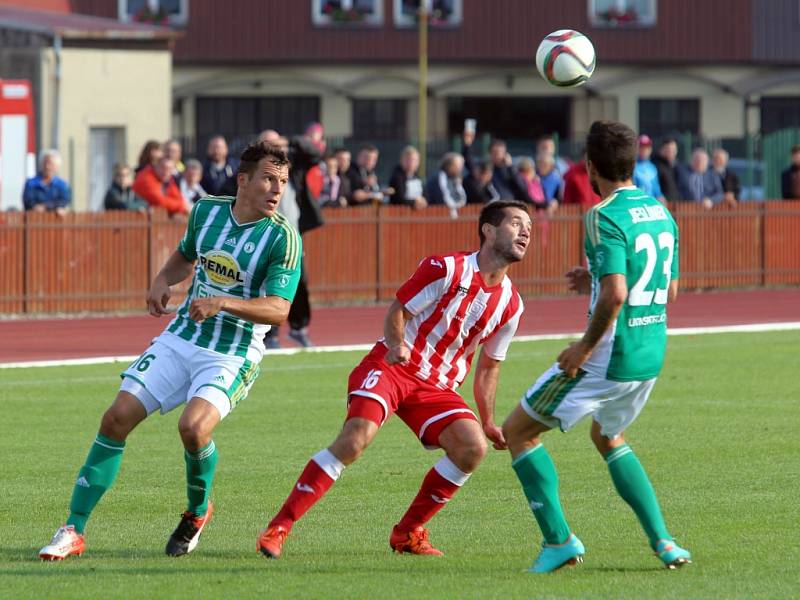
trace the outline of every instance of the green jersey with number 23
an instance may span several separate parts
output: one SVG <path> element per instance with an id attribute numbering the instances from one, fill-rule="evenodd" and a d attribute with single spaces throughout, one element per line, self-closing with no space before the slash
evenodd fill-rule
<path id="1" fill-rule="evenodd" d="M 600 278 L 610 274 L 625 274 L 629 294 L 618 316 L 583 367 L 587 371 L 617 381 L 647 380 L 656 377 L 662 368 L 666 346 L 667 308 L 669 283 L 679 277 L 678 228 L 667 208 L 650 196 L 633 187 L 619 188 L 606 199 L 588 211 L 585 218 L 586 232 L 585 249 L 592 278 L 590 318 L 600 291 Z"/>

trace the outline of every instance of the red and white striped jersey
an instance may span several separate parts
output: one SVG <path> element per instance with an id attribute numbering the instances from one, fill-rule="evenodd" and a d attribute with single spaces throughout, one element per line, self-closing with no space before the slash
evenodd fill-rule
<path id="1" fill-rule="evenodd" d="M 489 356 L 497 360 L 504 360 L 510 343 L 516 331 L 523 308 L 523 303 L 515 287 L 506 275 L 498 285 L 488 287 L 480 275 L 476 252 L 426 257 L 409 280 L 398 289 L 396 297 L 414 317 L 406 323 L 404 338 L 411 350 L 410 367 L 418 378 L 429 381 L 442 389 L 456 389 L 469 372 L 473 356 L 479 344 L 483 343 Z"/>

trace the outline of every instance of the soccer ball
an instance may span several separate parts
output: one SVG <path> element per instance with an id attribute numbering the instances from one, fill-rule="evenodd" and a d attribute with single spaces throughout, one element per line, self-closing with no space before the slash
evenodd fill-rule
<path id="1" fill-rule="evenodd" d="M 584 84 L 591 76 L 595 68 L 596 58 L 593 46 L 589 39 L 578 31 L 563 29 L 554 32 L 545 37 L 539 45 L 536 55 L 536 66 L 542 77 L 552 85 L 560 87 L 572 87 Z"/>

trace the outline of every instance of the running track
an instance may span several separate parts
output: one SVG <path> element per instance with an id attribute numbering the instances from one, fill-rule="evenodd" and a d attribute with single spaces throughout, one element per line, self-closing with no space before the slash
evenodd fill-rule
<path id="1" fill-rule="evenodd" d="M 158 319 L 143 315 L 139 316 L 15 320 L 0 321 L 0 363 L 112 356 L 138 355 L 168 322 L 167 318 Z M 670 309 L 669 327 L 704 327 L 800 321 L 800 289 L 733 291 L 683 294 Z M 374 342 L 380 335 L 386 306 L 319 308 L 314 311 L 309 334 L 316 345 L 364 344 Z M 586 296 L 549 299 L 532 299 L 526 302 L 526 308 L 518 335 L 573 333 L 585 328 L 587 301 Z M 293 343 L 285 338 L 286 327 L 282 327 L 282 347 L 294 347 Z"/>

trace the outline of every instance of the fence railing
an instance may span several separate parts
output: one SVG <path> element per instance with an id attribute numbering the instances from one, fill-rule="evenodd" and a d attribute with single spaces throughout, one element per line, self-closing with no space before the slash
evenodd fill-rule
<path id="1" fill-rule="evenodd" d="M 47 213 L 0 213 L 0 314 L 66 313 L 142 310 L 148 283 L 176 247 L 186 223 L 168 219 L 164 213 L 72 213 L 63 218 Z M 326 225 L 304 235 L 305 263 L 313 302 L 320 304 L 386 302 L 426 254 L 476 249 L 478 206 L 466 206 L 455 219 L 439 206 L 417 212 L 405 207 L 382 206 L 325 210 Z M 719 207 L 709 211 L 694 205 L 677 204 L 672 210 L 680 228 L 681 287 L 685 289 L 725 288 L 778 285 L 800 285 L 800 202 L 744 203 L 735 208 Z M 535 216 L 534 240 L 524 261 L 512 267 L 511 275 L 524 297 L 567 294 L 562 274 L 583 259 L 583 221 L 579 207 L 564 206 L 549 220 Z M 186 283 L 176 289 L 173 301 L 181 301 L 186 288 Z"/>

